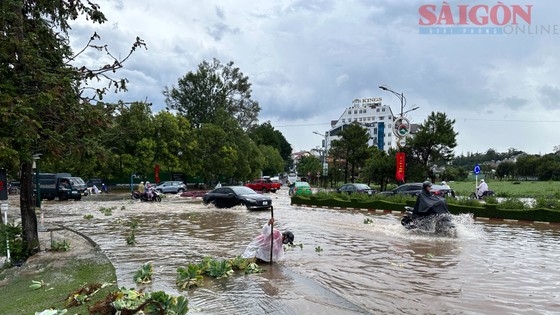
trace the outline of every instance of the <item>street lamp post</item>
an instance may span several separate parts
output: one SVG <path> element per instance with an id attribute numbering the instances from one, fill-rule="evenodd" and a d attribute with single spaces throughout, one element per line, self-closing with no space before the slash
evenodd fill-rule
<path id="1" fill-rule="evenodd" d="M 397 144 L 399 151 L 396 155 L 396 159 L 397 169 L 396 176 L 397 182 L 404 182 L 405 162 L 405 153 L 400 150 L 406 143 L 405 138 L 410 132 L 410 122 L 404 116 L 405 114 L 418 109 L 419 107 L 415 107 L 409 110 L 403 111 L 406 106 L 406 98 L 402 92 L 400 93 L 397 92 L 384 86 L 379 86 L 380 89 L 387 91 L 393 94 L 399 98 L 400 102 L 400 114 L 398 118 L 394 119 L 393 130 L 394 133 L 397 138 Z"/>
<path id="2" fill-rule="evenodd" d="M 323 170 L 323 176 L 326 176 L 328 172 L 328 163 L 327 156 L 328 152 L 327 141 L 327 132 L 325 132 L 325 134 L 318 133 L 320 132 L 313 131 L 314 134 L 324 137 L 324 142 L 323 147 L 324 147 L 322 156 Z"/>

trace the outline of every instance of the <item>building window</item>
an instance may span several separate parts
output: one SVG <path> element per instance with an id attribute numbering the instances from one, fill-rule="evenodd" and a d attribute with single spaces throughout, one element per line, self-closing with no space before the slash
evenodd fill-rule
<path id="1" fill-rule="evenodd" d="M 351 115 L 351 110 L 349 110 L 348 113 L 348 115 Z"/>
<path id="2" fill-rule="evenodd" d="M 385 112 L 385 108 L 384 109 L 383 107 L 382 112 Z"/>
<path id="3" fill-rule="evenodd" d="M 381 120 L 384 120 L 384 116 L 382 116 L 378 118 Z"/>
<path id="4" fill-rule="evenodd" d="M 380 111 L 378 107 L 376 111 L 377 112 L 379 112 Z"/>
<path id="5" fill-rule="evenodd" d="M 357 114 L 357 110 L 354 110 L 354 114 Z"/>
<path id="6" fill-rule="evenodd" d="M 388 142 L 387 145 L 388 146 L 390 147 L 391 146 L 391 142 Z"/>
<path id="7" fill-rule="evenodd" d="M 357 118 L 354 118 L 354 122 L 358 121 L 357 120 Z"/>
<path id="8" fill-rule="evenodd" d="M 345 123 L 345 119 L 342 119 L 342 123 Z"/>

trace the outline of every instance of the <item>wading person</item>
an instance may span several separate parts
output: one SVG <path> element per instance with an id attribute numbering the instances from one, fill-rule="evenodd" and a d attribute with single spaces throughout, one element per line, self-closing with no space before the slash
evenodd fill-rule
<path id="1" fill-rule="evenodd" d="M 270 262 L 271 234 L 272 225 L 274 224 L 274 218 L 270 218 L 267 223 L 265 223 L 260 234 L 249 244 L 242 256 L 244 258 L 256 258 L 256 262 Z M 272 260 L 274 262 L 281 260 L 284 256 L 283 244 L 289 244 L 293 245 L 294 237 L 294 233 L 287 231 L 282 233 L 276 229 L 273 229 Z"/>

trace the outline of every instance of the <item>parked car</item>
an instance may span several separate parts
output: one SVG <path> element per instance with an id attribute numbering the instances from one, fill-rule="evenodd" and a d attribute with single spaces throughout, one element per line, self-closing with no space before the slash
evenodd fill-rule
<path id="1" fill-rule="evenodd" d="M 387 195 L 394 195 L 401 194 L 406 195 L 415 196 L 419 195 L 422 191 L 423 183 L 408 183 L 400 186 L 390 191 L 381 192 L 378 194 Z M 445 186 L 433 184 L 430 190 L 433 194 L 445 197 L 448 196 L 455 196 L 453 189 Z"/>
<path id="2" fill-rule="evenodd" d="M 186 186 L 183 182 L 179 181 L 166 181 L 159 183 L 155 188 L 158 192 L 163 193 L 182 193 L 187 190 Z"/>
<path id="3" fill-rule="evenodd" d="M 219 208 L 228 208 L 240 205 L 246 206 L 248 210 L 268 209 L 272 208 L 272 198 L 266 195 L 260 194 L 248 187 L 242 186 L 222 186 L 224 187 L 217 188 L 205 194 L 203 198 L 203 202 L 205 205 L 212 204 Z"/>
<path id="4" fill-rule="evenodd" d="M 393 190 L 381 192 L 378 194 L 390 196 L 400 194 L 405 195 L 416 196 L 420 194 L 422 190 L 422 183 L 409 183 L 401 185 Z"/>
<path id="5" fill-rule="evenodd" d="M 307 196 L 312 194 L 312 190 L 308 182 L 295 182 L 290 188 L 289 195 L 291 196 L 295 196 L 300 195 Z"/>
<path id="6" fill-rule="evenodd" d="M 367 184 L 359 183 L 349 183 L 343 185 L 335 190 L 339 193 L 345 193 L 349 194 L 356 193 L 361 193 L 370 195 L 370 196 L 377 192 L 375 191 L 377 190 L 370 188 Z"/>

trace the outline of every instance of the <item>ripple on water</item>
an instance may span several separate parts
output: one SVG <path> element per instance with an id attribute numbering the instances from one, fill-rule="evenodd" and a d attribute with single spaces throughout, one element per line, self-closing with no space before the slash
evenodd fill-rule
<path id="1" fill-rule="evenodd" d="M 410 233 L 399 224 L 400 216 L 389 214 L 369 214 L 365 212 L 291 207 L 286 192 L 281 190 L 278 194 L 272 194 L 275 206 L 276 227 L 293 231 L 296 238 L 295 243 L 304 245 L 286 251 L 286 260 L 272 266 L 266 265 L 267 272 L 256 275 L 235 275 L 222 280 L 207 279 L 202 288 L 181 292 L 175 286 L 176 269 L 190 262 L 197 262 L 207 255 L 216 258 L 232 258 L 242 253 L 270 215 L 269 211 L 248 211 L 244 208 L 218 209 L 173 196 L 166 198 L 159 204 L 132 202 L 126 199 L 87 201 L 68 203 L 49 202 L 45 205 L 47 222 L 64 224 L 89 236 L 97 243 L 115 265 L 120 286 L 136 287 L 132 280 L 133 275 L 146 260 L 154 263 L 154 282 L 146 288 L 153 290 L 164 290 L 172 294 L 183 294 L 189 298 L 190 314 L 413 314 L 559 314 L 560 259 L 558 260 L 560 228 L 556 226 L 482 222 L 475 221 L 468 215 L 455 216 L 458 230 L 458 238 L 443 238 Z M 126 237 L 131 233 L 128 223 L 136 219 L 139 225 L 136 234 L 137 246 L 126 245 Z M 109 217 L 100 211 L 100 207 L 115 207 Z M 95 216 L 89 221 L 82 218 L 87 212 Z M 371 219 L 372 224 L 364 224 L 365 217 Z"/>

